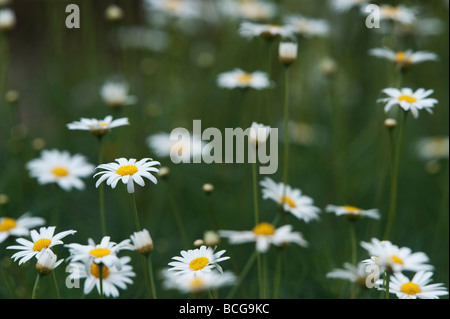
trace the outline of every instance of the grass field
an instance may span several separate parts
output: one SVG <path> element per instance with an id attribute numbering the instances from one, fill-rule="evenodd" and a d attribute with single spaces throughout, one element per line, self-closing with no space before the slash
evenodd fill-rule
<path id="1" fill-rule="evenodd" d="M 309 243 L 308 247 L 292 244 L 282 248 L 273 246 L 265 253 L 255 253 L 255 243 L 233 244 L 222 237 L 216 251 L 225 250 L 230 259 L 219 263 L 222 268 L 235 274 L 238 282 L 200 296 L 207 298 L 281 298 L 292 299 L 385 298 L 384 291 L 363 288 L 346 280 L 326 277 L 328 273 L 344 264 L 369 259 L 371 255 L 359 244 L 376 238 L 426 254 L 433 269 L 433 282 L 449 286 L 448 152 L 449 84 L 448 1 L 385 1 L 377 4 L 403 5 L 415 9 L 411 24 L 383 19 L 379 29 L 365 26 L 367 14 L 357 7 L 338 12 L 329 0 L 268 0 L 275 10 L 273 16 L 258 21 L 223 6 L 229 1 L 200 1 L 202 12 L 173 1 L 165 13 L 150 6 L 151 1 L 67 0 L 0 0 L 0 10 L 13 9 L 16 24 L 3 26 L 0 19 L 0 221 L 6 217 L 16 219 L 26 213 L 45 219 L 45 227 L 56 226 L 56 231 L 77 230 L 63 239 L 64 244 L 77 243 L 86 245 L 90 237 L 98 244 L 106 234 L 114 243 L 127 239 L 136 231 L 133 204 L 125 185 L 120 182 L 114 190 L 104 182 L 97 189 L 94 173 L 82 178 L 84 189 L 65 190 L 54 183 L 42 184 L 30 174 L 26 164 L 40 157 L 44 150 L 57 150 L 83 155 L 94 167 L 121 158 L 151 158 L 170 170 L 168 177 L 153 173 L 159 182 L 155 184 L 146 179 L 143 187 L 136 185 L 134 195 L 140 227 L 149 230 L 154 246 L 149 258 L 157 298 L 192 298 L 191 294 L 165 288 L 161 273 L 181 250 L 195 249 L 194 242 L 210 230 L 251 230 L 255 225 L 255 177 L 259 220 L 271 222 L 281 216 L 276 227 L 289 223 Z M 277 173 L 270 175 L 253 175 L 252 163 L 173 163 L 168 156 L 159 156 L 147 143 L 147 137 L 179 127 L 192 131 L 194 120 L 201 120 L 202 129 L 249 128 L 254 121 L 279 129 Z M 31 298 L 37 274 L 35 257 L 21 265 L 10 257 L 17 251 L 5 248 L 16 244 L 17 236 L 8 236 L 0 245 L 0 298 Z M 280 184 L 286 175 L 288 184 L 310 197 L 321 211 L 318 219 L 307 222 L 280 210 L 276 201 L 263 198 L 260 182 L 267 177 Z M 320 20 L 325 27 L 324 33 L 311 34 L 315 29 L 313 23 L 290 39 L 275 38 L 268 40 L 261 36 L 245 39 L 239 32 L 242 22 L 282 25 L 291 14 Z M 395 104 L 389 113 L 384 112 L 384 88 L 434 89 L 429 97 L 437 100 L 432 114 L 420 109 L 418 119 Z M 96 288 L 85 296 L 83 289 L 67 288 L 66 259 L 53 273 L 40 279 L 36 298 L 101 298 Z M 217 84 L 218 75 L 238 68 L 249 72 L 260 71 L 267 74 L 272 84 L 270 88 L 225 89 Z M 415 64 L 400 72 L 393 61 L 369 55 L 369 50 L 384 47 L 397 51 L 430 51 L 439 59 Z M 68 130 L 67 124 L 86 118 L 104 119 L 107 115 L 129 118 L 129 125 L 115 128 L 99 139 L 88 131 Z M 147 298 L 145 276 L 140 255 L 135 251 L 123 250 L 118 256 L 130 256 L 135 278 L 120 293 L 119 298 Z M 128 84 L 133 103 L 116 107 L 107 104 L 100 94 L 101 87 L 110 79 L 119 79 Z M 380 219 L 362 218 L 355 221 L 326 211 L 327 205 L 348 205 L 379 211 Z M 298 43 L 298 57 L 288 69 L 279 61 L 278 44 L 286 41 Z M 65 10 L 68 4 L 76 4 L 80 11 L 80 28 L 66 28 L 66 18 L 72 13 Z M 397 187 L 392 188 L 393 166 L 392 149 L 399 150 Z M 285 165 L 285 119 L 289 121 L 289 167 Z M 104 14 L 113 2 L 119 6 L 123 15 L 117 19 Z M 59 259 L 69 258 L 69 251 L 63 244 L 53 248 Z M 106 233 L 102 231 L 100 208 L 103 193 Z M 390 131 L 385 124 L 385 118 L 397 119 L 397 127 Z M 386 230 L 392 211 L 396 212 L 387 239 Z M 214 190 L 207 195 L 203 189 L 205 183 L 213 184 Z M 426 138 L 434 138 L 434 144 L 420 144 Z M 398 145 L 398 132 L 403 132 L 403 143 Z M 0 222 L 0 235 L 6 226 Z M 230 1 L 248 4 L 255 1 Z"/>

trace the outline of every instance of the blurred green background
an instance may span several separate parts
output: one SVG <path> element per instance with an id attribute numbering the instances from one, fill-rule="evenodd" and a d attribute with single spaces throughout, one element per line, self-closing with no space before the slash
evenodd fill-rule
<path id="1" fill-rule="evenodd" d="M 248 230 L 253 227 L 252 167 L 248 164 L 172 164 L 168 158 L 156 158 L 145 142 L 147 137 L 158 132 L 169 132 L 176 127 L 191 129 L 193 119 L 201 119 L 203 128 L 249 127 L 255 121 L 281 128 L 283 104 L 283 69 L 277 58 L 277 44 L 268 45 L 262 39 L 244 40 L 237 32 L 242 19 L 212 14 L 180 26 L 172 16 L 163 24 L 154 15 L 151 19 L 141 0 L 93 0 L 75 1 L 14 0 L 9 5 L 16 13 L 17 23 L 13 30 L 2 34 L 0 94 L 0 192 L 9 199 L 0 206 L 0 216 L 18 217 L 29 211 L 50 221 L 53 211 L 59 210 L 58 230 L 76 229 L 77 233 L 65 241 L 86 244 L 89 237 L 99 242 L 101 238 L 97 191 L 94 179 L 86 178 L 86 190 L 66 192 L 51 185 L 41 185 L 29 177 L 24 165 L 45 149 L 59 149 L 84 155 L 97 166 L 97 140 L 87 132 L 67 130 L 66 125 L 83 117 L 96 118 L 128 116 L 131 125 L 113 130 L 104 139 L 104 163 L 119 157 L 134 158 L 152 157 L 171 169 L 169 178 L 136 190 L 136 197 L 141 227 L 149 229 L 155 244 L 152 259 L 155 271 L 163 269 L 180 250 L 193 249 L 192 243 L 210 229 L 214 229 L 209 210 L 213 208 L 222 229 Z M 328 204 L 378 208 L 383 216 L 381 221 L 361 220 L 355 225 L 358 241 L 382 237 L 389 204 L 389 148 L 382 104 L 376 102 L 384 88 L 397 85 L 397 72 L 388 61 L 368 56 L 369 49 L 386 45 L 395 50 L 408 48 L 436 52 L 440 61 L 415 65 L 404 77 L 404 87 L 435 89 L 433 97 L 440 100 L 432 116 L 423 111 L 418 119 L 408 119 L 400 168 L 398 212 L 392 239 L 392 243 L 426 253 L 435 267 L 434 280 L 449 287 L 448 206 L 448 159 L 426 162 L 417 155 L 416 144 L 421 137 L 448 136 L 448 53 L 448 1 L 386 1 L 382 3 L 420 5 L 420 18 L 437 18 L 444 28 L 435 35 L 406 34 L 400 37 L 364 27 L 365 18 L 357 9 L 341 13 L 333 12 L 327 1 L 297 0 L 278 0 L 279 15 L 267 23 L 280 23 L 284 14 L 291 13 L 327 20 L 331 33 L 325 37 L 299 37 L 299 58 L 290 70 L 290 101 L 292 125 L 303 125 L 300 135 L 291 137 L 289 184 L 315 199 L 315 205 L 323 209 Z M 285 221 L 304 234 L 311 247 L 288 246 L 284 251 L 280 298 L 348 298 L 350 283 L 325 277 L 326 273 L 350 261 L 351 251 L 348 220 L 323 212 L 320 220 L 307 224 L 288 215 Z M 131 202 L 122 184 L 115 189 L 105 187 L 107 230 L 113 241 L 125 240 L 135 231 Z M 11 238 L 0 245 L 0 262 L 14 295 L 9 295 L 2 279 L 0 298 L 29 298 L 35 277 L 34 262 L 19 266 L 10 259 L 12 252 L 4 249 L 15 241 Z M 217 74 L 234 69 L 269 72 L 276 86 L 271 90 L 241 92 L 219 88 L 216 83 Z M 113 110 L 100 99 L 99 90 L 105 81 L 118 75 L 130 84 L 130 93 L 138 98 L 137 104 Z M 239 274 L 254 249 L 254 244 L 230 245 L 224 239 L 219 245 L 232 260 L 222 263 L 223 268 Z M 137 278 L 130 288 L 121 292 L 121 298 L 141 298 L 146 290 L 140 283 L 141 269 L 137 254 L 123 252 L 132 256 Z M 255 264 L 235 298 L 254 298 L 259 296 Z M 72 3 L 80 6 L 81 29 L 65 28 L 66 6 Z M 82 290 L 64 288 L 65 263 L 56 270 L 62 298 L 80 298 Z M 277 212 L 276 203 L 259 198 L 261 220 L 271 221 Z M 114 2 L 125 11 L 121 21 L 105 20 L 105 9 Z M 39 294 L 41 298 L 55 298 L 51 278 L 43 278 Z M 188 246 L 183 242 L 173 210 L 179 210 L 188 238 Z M 273 247 L 268 253 L 270 285 L 273 279 L 276 251 Z M 162 290 L 158 277 L 157 286 L 159 298 L 180 298 L 180 293 Z M 202 192 L 203 183 L 212 183 L 216 190 L 208 197 Z M 281 140 L 279 170 L 271 178 L 280 183 L 283 145 Z M 379 298 L 379 291 L 362 291 L 361 298 Z M 67 251 L 61 246 L 54 250 L 61 257 L 67 257 Z M 5 98 L 11 90 L 19 94 L 17 101 Z M 367 253 L 358 247 L 358 260 L 368 259 Z M 121 33 L 132 47 L 120 46 Z M 218 294 L 226 297 L 228 287 Z M 98 298 L 94 291 L 87 297 Z M 203 1 L 215 5 L 221 1 Z"/>

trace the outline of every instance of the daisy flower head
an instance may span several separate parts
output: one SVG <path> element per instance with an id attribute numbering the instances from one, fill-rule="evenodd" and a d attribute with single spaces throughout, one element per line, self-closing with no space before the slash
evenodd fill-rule
<path id="1" fill-rule="evenodd" d="M 373 56 L 386 59 L 393 62 L 399 70 L 403 70 L 407 69 L 413 65 L 427 61 L 438 61 L 438 56 L 434 53 L 426 51 L 417 51 L 415 52 L 409 49 L 405 51 L 399 51 L 397 52 L 385 47 L 383 48 L 374 48 L 369 50 L 369 54 Z"/>
<path id="2" fill-rule="evenodd" d="M 449 159 L 449 136 L 435 136 L 433 137 L 424 137 L 418 140 L 416 147 L 417 153 L 419 157 L 425 160 L 433 161 L 434 160 Z"/>
<path id="3" fill-rule="evenodd" d="M 286 66 L 288 66 L 292 64 L 297 60 L 298 50 L 298 44 L 295 42 L 280 42 L 279 47 L 279 58 L 280 62 Z"/>
<path id="4" fill-rule="evenodd" d="M 278 11 L 277 5 L 271 2 L 258 0 L 252 1 L 242 1 L 228 0 L 226 1 L 221 1 L 221 10 L 225 13 L 234 17 L 241 18 L 246 20 L 257 21 L 263 21 L 271 19 L 275 17 Z"/>
<path id="5" fill-rule="evenodd" d="M 100 295 L 102 287 L 104 296 L 117 298 L 120 294 L 119 289 L 125 290 L 127 286 L 133 284 L 132 278 L 136 276 L 132 266 L 129 264 L 132 258 L 125 256 L 120 258 L 119 257 L 120 267 L 113 265 L 109 267 L 103 264 L 97 264 L 92 261 L 90 262 L 71 262 L 68 266 L 70 273 L 69 278 L 72 280 L 77 280 L 85 278 L 83 292 L 86 296 L 96 287 Z M 102 279 L 100 281 L 100 273 Z"/>
<path id="6" fill-rule="evenodd" d="M 363 288 L 367 288 L 367 284 L 366 281 L 369 274 L 367 271 L 367 264 L 363 263 L 364 262 L 359 262 L 356 266 L 350 263 L 344 263 L 343 268 L 336 268 L 326 274 L 326 277 L 332 279 L 338 279 L 347 280 L 351 282 L 351 283 L 355 283 L 359 286 Z M 376 281 L 380 278 L 374 278 L 370 280 Z"/>
<path id="7" fill-rule="evenodd" d="M 4 31 L 8 31 L 14 28 L 16 24 L 16 17 L 15 13 L 12 9 L 6 8 L 4 9 L 0 9 L 0 32 Z"/>
<path id="8" fill-rule="evenodd" d="M 290 25 L 263 24 L 250 22 L 241 22 L 238 32 L 243 38 L 250 39 L 261 37 L 268 39 L 273 39 L 278 38 L 295 40 L 295 32 L 294 28 Z"/>
<path id="9" fill-rule="evenodd" d="M 236 277 L 231 271 L 226 271 L 222 273 L 215 271 L 198 273 L 193 276 L 179 275 L 172 272 L 165 271 L 162 272 L 163 280 L 163 287 L 166 289 L 175 289 L 182 293 L 191 293 L 198 294 L 207 291 L 211 289 L 217 289 L 228 286 L 233 285 L 236 281 Z"/>
<path id="10" fill-rule="evenodd" d="M 254 122 L 253 122 L 250 128 L 249 129 L 249 141 L 254 145 L 262 144 L 266 143 L 268 137 L 270 133 L 271 128 L 262 124 Z"/>
<path id="11" fill-rule="evenodd" d="M 93 262 L 97 264 L 103 264 L 108 267 L 116 266 L 119 270 L 121 266 L 120 259 L 117 255 L 118 252 L 122 250 L 134 250 L 134 248 L 131 244 L 129 238 L 118 243 L 112 242 L 109 236 L 104 236 L 99 244 L 95 244 L 93 239 L 89 238 L 87 246 L 75 243 L 64 245 L 69 249 L 70 255 L 67 260 L 75 262 L 81 261 L 87 263 Z"/>
<path id="12" fill-rule="evenodd" d="M 319 37 L 326 37 L 329 33 L 329 25 L 327 21 L 322 19 L 307 18 L 299 14 L 294 15 L 290 15 L 285 18 L 286 25 L 291 25 L 296 33 L 305 37 L 308 38 L 316 36 Z"/>
<path id="13" fill-rule="evenodd" d="M 153 241 L 148 230 L 144 229 L 143 230 L 138 232 L 134 232 L 130 237 L 133 243 L 133 245 L 137 252 L 143 255 L 147 255 L 153 251 L 154 246 Z"/>
<path id="14" fill-rule="evenodd" d="M 443 296 L 448 295 L 448 291 L 443 285 L 443 283 L 430 284 L 432 281 L 431 277 L 433 276 L 433 272 L 423 271 L 419 271 L 412 277 L 414 278 L 410 279 L 402 273 L 397 273 L 393 275 L 390 279 L 389 288 L 389 292 L 396 295 L 399 299 L 439 299 L 439 296 Z M 384 290 L 384 287 L 379 289 Z"/>
<path id="15" fill-rule="evenodd" d="M 286 246 L 290 243 L 295 243 L 303 247 L 307 247 L 308 243 L 299 232 L 292 232 L 292 225 L 285 225 L 278 228 L 267 222 L 258 223 L 251 231 L 239 231 L 223 230 L 219 231 L 219 235 L 222 237 L 228 238 L 230 244 L 238 244 L 252 242 L 256 242 L 256 250 L 262 253 L 268 252 L 271 244 L 280 247 Z"/>
<path id="16" fill-rule="evenodd" d="M 121 81 L 113 80 L 115 81 L 110 80 L 103 85 L 100 90 L 100 95 L 102 99 L 105 103 L 113 108 L 117 108 L 122 106 L 134 104 L 136 101 L 136 97 L 129 95 L 129 88 L 126 82 Z"/>
<path id="17" fill-rule="evenodd" d="M 382 241 L 376 238 L 372 238 L 371 242 L 361 242 L 361 246 L 373 257 L 363 261 L 367 264 L 376 264 L 384 271 L 391 273 L 395 273 L 405 271 L 419 271 L 423 270 L 428 271 L 435 269 L 432 265 L 427 264 L 429 260 L 428 256 L 422 252 L 415 252 L 413 253 L 411 249 L 406 247 L 399 247 L 386 240 Z"/>
<path id="18" fill-rule="evenodd" d="M 382 98 L 377 101 L 380 102 L 385 102 L 386 104 L 384 108 L 385 112 L 389 112 L 391 108 L 395 105 L 399 105 L 405 112 L 411 112 L 414 118 L 418 118 L 419 114 L 419 110 L 425 109 L 427 111 L 432 114 L 434 105 L 438 103 L 438 100 L 434 98 L 429 98 L 430 95 L 434 93 L 434 90 L 426 90 L 422 88 L 419 89 L 414 92 L 411 88 L 404 88 L 400 89 L 392 88 L 385 88 L 382 92 L 389 96 L 386 98 Z"/>
<path id="19" fill-rule="evenodd" d="M 363 4 L 366 4 L 370 1 L 366 0 L 329 0 L 329 3 L 332 9 L 333 9 L 337 12 L 341 13 L 346 12 L 357 6 L 363 6 Z"/>
<path id="20" fill-rule="evenodd" d="M 345 216 L 349 219 L 352 220 L 356 220 L 362 217 L 365 217 L 375 219 L 380 219 L 379 209 L 372 209 L 366 210 L 353 206 L 347 205 L 341 206 L 331 205 L 327 205 L 326 210 L 326 211 L 330 213 L 334 213 L 338 216 Z"/>
<path id="21" fill-rule="evenodd" d="M 160 165 L 160 163 L 149 158 L 145 158 L 138 161 L 135 159 L 117 158 L 114 163 L 102 164 L 97 167 L 99 169 L 103 169 L 105 170 L 95 174 L 94 177 L 101 175 L 96 184 L 97 189 L 102 182 L 106 180 L 106 183 L 114 189 L 120 180 L 127 185 L 127 190 L 130 194 L 135 192 L 134 182 L 141 186 L 145 185 L 144 177 L 148 179 L 155 184 L 157 184 L 157 180 L 150 172 L 158 173 L 158 169 L 153 166 Z"/>
<path id="22" fill-rule="evenodd" d="M 101 137 L 107 133 L 112 129 L 120 126 L 129 125 L 129 121 L 126 117 L 113 120 L 112 116 L 108 115 L 103 119 L 97 119 L 93 118 L 91 119 L 85 118 L 81 118 L 80 121 L 77 121 L 67 124 L 67 128 L 71 130 L 85 130 L 89 131 L 94 135 Z"/>
<path id="23" fill-rule="evenodd" d="M 36 217 L 31 217 L 31 213 L 25 213 L 20 217 L 16 219 L 9 217 L 0 217 L 0 243 L 6 240 L 10 236 L 15 236 L 19 237 L 24 236 L 28 236 L 31 229 L 38 226 L 42 226 L 45 222 L 44 218 Z"/>
<path id="24" fill-rule="evenodd" d="M 293 188 L 292 187 L 281 182 L 276 184 L 271 178 L 266 177 L 265 179 L 261 181 L 263 199 L 272 199 L 282 207 L 284 211 L 290 213 L 299 219 L 308 222 L 319 219 L 320 208 L 313 206 L 314 202 L 312 198 L 302 194 L 301 190 Z"/>
<path id="25" fill-rule="evenodd" d="M 387 20 L 407 25 L 413 24 L 416 19 L 417 10 L 413 8 L 410 8 L 400 4 L 396 6 L 388 5 L 379 5 L 380 11 L 380 20 Z M 365 8 L 363 9 L 363 10 L 366 15 Z"/>
<path id="26" fill-rule="evenodd" d="M 168 265 L 173 267 L 168 269 L 168 271 L 174 271 L 178 275 L 194 275 L 205 272 L 210 272 L 215 269 L 221 273 L 223 272 L 221 266 L 217 263 L 227 260 L 231 258 L 227 256 L 223 257 L 221 256 L 227 251 L 223 250 L 217 252 L 212 248 L 204 245 L 196 249 L 184 251 L 184 250 L 180 252 L 181 256 L 172 257 L 173 261 L 168 264 Z"/>
<path id="27" fill-rule="evenodd" d="M 147 146 L 158 156 L 163 158 L 170 157 L 174 163 L 190 163 L 192 159 L 194 163 L 201 158 L 204 144 L 201 137 L 184 130 L 176 130 L 176 134 L 162 132 L 151 135 L 146 139 Z"/>
<path id="28" fill-rule="evenodd" d="M 270 87 L 271 83 L 268 76 L 265 72 L 258 71 L 252 72 L 246 72 L 238 68 L 219 74 L 217 78 L 217 83 L 219 87 L 227 89 L 232 89 L 239 88 L 243 89 L 247 88 L 251 88 L 259 90 L 265 89 Z"/>
<path id="29" fill-rule="evenodd" d="M 20 258 L 19 265 L 23 264 L 29 260 L 34 257 L 39 258 L 42 250 L 46 249 L 50 249 L 55 246 L 63 244 L 62 238 L 76 233 L 76 230 L 69 230 L 65 231 L 55 234 L 55 226 L 49 227 L 41 227 L 38 233 L 35 229 L 30 231 L 31 241 L 23 238 L 16 239 L 16 242 L 21 245 L 16 245 L 8 246 L 7 249 L 20 250 L 14 254 L 10 257 L 15 261 Z"/>
<path id="30" fill-rule="evenodd" d="M 36 178 L 40 184 L 56 183 L 60 187 L 66 191 L 70 191 L 73 187 L 80 190 L 84 189 L 85 185 L 81 178 L 91 175 L 94 171 L 94 167 L 92 164 L 88 163 L 85 157 L 79 154 L 71 155 L 68 151 L 48 150 L 42 150 L 40 158 L 33 159 L 26 164 L 27 169 L 29 170 L 30 176 Z"/>
<path id="31" fill-rule="evenodd" d="M 42 275 L 47 275 L 49 274 L 57 267 L 63 262 L 63 259 L 57 260 L 57 255 L 50 249 L 43 249 L 36 263 L 36 270 Z"/>

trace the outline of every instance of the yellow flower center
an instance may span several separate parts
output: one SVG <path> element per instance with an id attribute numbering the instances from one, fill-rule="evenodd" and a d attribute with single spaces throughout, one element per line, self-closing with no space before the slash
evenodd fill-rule
<path id="1" fill-rule="evenodd" d="M 262 222 L 254 227 L 253 230 L 252 230 L 254 234 L 258 235 L 267 236 L 273 235 L 275 232 L 275 227 L 269 223 L 265 222 Z"/>
<path id="2" fill-rule="evenodd" d="M 138 170 L 136 166 L 132 165 L 125 165 L 125 166 L 118 167 L 120 168 L 115 172 L 119 175 L 125 176 L 126 175 L 132 175 L 139 171 Z"/>
<path id="3" fill-rule="evenodd" d="M 200 257 L 193 259 L 189 264 L 189 268 L 195 271 L 197 271 L 203 269 L 209 263 L 209 259 L 205 257 Z"/>
<path id="4" fill-rule="evenodd" d="M 251 83 L 253 77 L 252 74 L 248 73 L 244 73 L 239 75 L 238 74 L 237 81 L 238 83 L 248 85 Z"/>
<path id="5" fill-rule="evenodd" d="M 281 204 L 285 204 L 285 203 L 289 205 L 289 207 L 294 208 L 296 208 L 296 204 L 294 202 L 290 197 L 284 196 L 282 198 L 281 196 L 280 202 L 281 200 Z"/>
<path id="6" fill-rule="evenodd" d="M 109 255 L 111 251 L 109 249 L 103 248 L 95 248 L 89 252 L 91 256 L 92 255 L 96 257 L 99 258 Z"/>
<path id="7" fill-rule="evenodd" d="M 410 295 L 414 295 L 421 292 L 421 291 L 420 287 L 416 284 L 412 282 L 410 282 L 403 284 L 401 287 L 401 291 L 406 294 Z"/>
<path id="8" fill-rule="evenodd" d="M 33 248 L 34 251 L 40 251 L 45 248 L 48 248 L 51 243 L 51 240 L 49 239 L 43 238 L 41 239 L 40 239 L 34 243 Z"/>
<path id="9" fill-rule="evenodd" d="M 397 256 L 395 256 L 395 255 L 391 257 L 394 263 L 400 264 L 403 265 L 404 263 L 402 259 Z"/>
<path id="10" fill-rule="evenodd" d="M 16 227 L 16 223 L 15 219 L 10 218 L 6 217 L 7 218 L 4 218 L 0 224 L 0 231 L 7 231 Z"/>
<path id="11" fill-rule="evenodd" d="M 62 177 L 67 176 L 69 172 L 68 171 L 66 168 L 62 167 L 55 167 L 52 171 L 52 173 L 58 177 Z"/>
<path id="12" fill-rule="evenodd" d="M 97 278 L 100 278 L 100 267 L 98 264 L 92 263 L 90 267 L 90 273 Z M 102 279 L 104 279 L 108 277 L 109 275 L 109 270 L 106 266 L 102 265 Z"/>
<path id="13" fill-rule="evenodd" d="M 346 205 L 344 207 L 347 212 L 355 214 L 356 213 L 360 213 L 362 210 L 360 208 L 352 206 Z"/>
<path id="14" fill-rule="evenodd" d="M 199 278 L 194 278 L 190 283 L 190 285 L 191 289 L 196 290 L 203 289 L 201 288 L 205 287 L 205 284 L 203 280 Z"/>
<path id="15" fill-rule="evenodd" d="M 399 101 L 405 101 L 409 103 L 413 103 L 417 101 L 417 99 L 415 97 L 404 95 L 400 96 L 398 98 Z"/>

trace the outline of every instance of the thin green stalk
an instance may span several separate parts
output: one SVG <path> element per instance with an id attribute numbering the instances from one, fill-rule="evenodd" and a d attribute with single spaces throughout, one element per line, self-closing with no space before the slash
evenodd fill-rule
<path id="1" fill-rule="evenodd" d="M 288 182 L 288 177 L 289 155 L 289 73 L 289 69 L 286 65 L 284 75 L 285 73 L 285 78 L 284 101 L 284 161 L 283 174 L 284 192 L 283 197 L 285 196 L 286 186 Z"/>
<path id="2" fill-rule="evenodd" d="M 390 233 L 394 223 L 397 210 L 398 184 L 399 166 L 401 151 L 403 143 L 405 129 L 406 125 L 406 120 L 409 112 L 404 112 L 403 118 L 398 136 L 397 141 L 395 146 L 394 155 L 392 159 L 391 184 L 390 195 L 390 202 L 388 215 L 388 219 L 383 239 L 389 239 Z"/>
<path id="3" fill-rule="evenodd" d="M 258 252 L 255 250 L 248 260 L 239 276 L 237 281 L 235 285 L 234 285 L 232 289 L 229 293 L 227 297 L 227 299 L 232 299 L 235 293 L 236 293 L 243 281 L 243 280 L 247 274 L 254 262 L 257 256 Z"/>
<path id="4" fill-rule="evenodd" d="M 389 295 L 390 291 L 389 292 L 390 286 L 389 288 L 390 284 L 390 275 L 387 271 L 385 274 L 385 286 L 386 286 L 385 290 L 386 294 L 385 295 L 385 299 L 389 299 Z"/>
<path id="5" fill-rule="evenodd" d="M 274 285 L 273 290 L 274 292 L 273 297 L 274 299 L 278 299 L 279 295 L 280 285 L 281 281 L 281 277 L 282 253 L 284 250 L 280 249 L 277 250 L 277 254 L 276 269 L 274 279 Z"/>
<path id="6" fill-rule="evenodd" d="M 142 255 L 141 256 L 142 260 L 142 264 L 143 272 L 145 278 L 144 282 L 145 281 L 146 290 L 149 298 L 151 298 L 152 294 L 151 295 L 150 281 L 148 271 L 147 261 L 146 256 Z"/>
<path id="7" fill-rule="evenodd" d="M 150 278 L 150 282 L 152 293 L 153 299 L 157 299 L 157 297 L 155 285 L 153 270 L 152 260 L 150 255 L 148 258 L 148 269 Z"/>
<path id="8" fill-rule="evenodd" d="M 258 279 L 259 293 L 259 297 L 262 299 L 264 295 L 263 282 L 263 273 L 262 268 L 261 253 L 257 251 L 257 265 Z"/>
<path id="9" fill-rule="evenodd" d="M 136 231 L 139 232 L 141 230 L 140 227 L 138 215 L 137 210 L 135 198 L 134 193 L 131 193 L 132 203 L 134 215 L 135 223 L 136 227 Z"/>
<path id="10" fill-rule="evenodd" d="M 38 271 L 38 274 L 37 274 L 33 289 L 32 294 L 32 299 L 37 299 L 37 292 L 39 288 L 39 283 L 41 276 L 41 275 Z"/>
<path id="11" fill-rule="evenodd" d="M 104 186 L 102 182 L 99 186 L 99 208 L 100 212 L 101 228 L 103 236 L 106 236 L 106 221 L 105 217 L 104 200 Z M 99 165 L 102 164 L 103 159 L 102 148 L 102 138 L 100 135 L 98 138 L 99 143 L 98 148 L 98 161 Z"/>
<path id="12" fill-rule="evenodd" d="M 99 265 L 98 263 L 99 271 L 99 279 L 100 291 L 100 295 L 102 299 L 104 298 L 103 287 L 103 265 L 101 262 Z"/>
<path id="13" fill-rule="evenodd" d="M 257 162 L 255 161 L 252 165 L 253 188 L 254 206 L 254 212 L 255 224 L 256 226 L 259 222 L 259 218 L 258 199 L 258 183 L 257 166 Z"/>
<path id="14" fill-rule="evenodd" d="M 5 274 L 3 267 L 0 267 L 0 273 L 5 286 L 7 291 L 10 298 L 14 298 L 14 295 L 13 291 L 10 286 L 6 275 Z"/>
<path id="15" fill-rule="evenodd" d="M 351 238 L 352 254 L 352 258 L 351 260 L 353 265 L 356 265 L 357 261 L 357 244 L 355 228 L 355 221 L 350 221 L 350 234 Z"/>
<path id="16" fill-rule="evenodd" d="M 60 290 L 59 292 L 58 284 L 55 273 L 54 269 L 52 272 L 52 275 L 55 287 L 57 298 L 57 299 L 61 299 Z"/>

